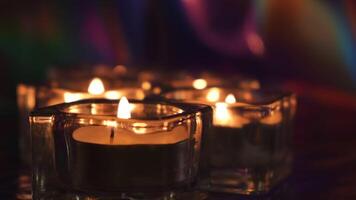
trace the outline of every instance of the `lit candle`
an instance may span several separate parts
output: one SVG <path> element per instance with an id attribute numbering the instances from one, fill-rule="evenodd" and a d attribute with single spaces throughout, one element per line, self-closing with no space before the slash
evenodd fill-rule
<path id="1" fill-rule="evenodd" d="M 74 140 L 81 142 L 94 144 L 111 145 L 121 145 L 144 144 L 172 144 L 177 143 L 184 140 L 188 138 L 188 134 L 183 127 L 178 127 L 172 131 L 167 131 L 159 133 L 153 134 L 148 134 L 143 132 L 136 128 L 131 131 L 123 128 L 118 128 L 118 124 L 114 121 L 106 121 L 106 126 L 88 126 L 82 127 L 74 131 L 73 136 Z M 130 105 L 126 97 L 122 97 L 119 102 L 117 114 L 117 118 L 126 119 L 132 118 L 131 117 Z M 147 123 L 139 122 L 134 124 L 138 127 L 145 127 L 149 126 Z"/>
<path id="2" fill-rule="evenodd" d="M 88 93 L 94 95 L 99 95 L 104 93 L 105 91 L 104 85 L 100 78 L 94 78 L 90 83 L 88 89 Z"/>
<path id="3" fill-rule="evenodd" d="M 257 192 L 265 192 L 269 190 L 271 182 L 277 182 L 286 177 L 290 170 L 290 163 L 291 157 L 289 124 L 288 122 L 291 108 L 285 106 L 283 100 L 288 102 L 294 99 L 290 96 L 285 96 L 278 94 L 271 94 L 260 91 L 248 91 L 236 89 L 213 87 L 200 90 L 179 89 L 175 91 L 165 94 L 166 98 L 211 105 L 214 109 L 213 116 L 213 125 L 212 129 L 207 136 L 207 148 L 205 148 L 205 164 L 208 175 L 202 179 L 201 188 L 215 191 L 247 194 Z"/>
<path id="4" fill-rule="evenodd" d="M 53 95 L 45 94 L 44 95 L 48 95 L 48 101 L 40 102 L 40 107 L 58 104 L 63 102 L 68 103 L 84 99 L 103 98 L 112 100 L 116 100 L 120 99 L 123 95 L 136 99 L 142 99 L 146 96 L 142 88 L 123 88 L 116 90 L 106 90 L 103 82 L 100 78 L 94 77 L 90 82 L 87 89 L 87 92 L 74 92 L 69 90 L 59 89 L 54 89 L 48 92 L 50 93 L 53 92 Z"/>
<path id="5" fill-rule="evenodd" d="M 196 183 L 200 157 L 202 135 L 207 132 L 211 124 L 212 109 L 207 105 L 166 102 L 151 100 L 128 100 L 123 96 L 120 101 L 103 99 L 91 99 L 51 106 L 37 109 L 31 113 L 30 119 L 33 148 L 33 199 L 74 199 L 78 198 L 85 199 L 172 199 L 184 192 L 190 191 L 194 183 Z"/>
<path id="6" fill-rule="evenodd" d="M 175 185 L 183 184 L 188 178 L 189 165 L 187 163 L 191 155 L 189 151 L 196 143 L 189 140 L 189 131 L 186 126 L 178 125 L 172 128 L 164 129 L 150 133 L 150 126 L 153 125 L 139 120 L 130 125 L 125 125 L 114 120 L 105 120 L 102 125 L 78 127 L 68 139 L 63 133 L 58 133 L 56 139 L 58 148 L 65 148 L 64 145 L 71 149 L 69 154 L 58 155 L 57 159 L 69 156 L 67 162 L 58 160 L 57 165 L 59 170 L 66 169 L 61 174 L 63 180 L 67 180 L 67 184 L 71 185 L 75 188 L 90 192 L 95 192 L 99 191 L 104 192 L 118 191 L 129 188 L 133 190 L 140 188 L 144 188 L 150 190 L 156 188 L 168 188 Z M 117 115 L 117 119 L 124 120 L 132 120 L 131 111 L 132 108 L 126 97 L 122 97 L 118 105 Z"/>
<path id="7" fill-rule="evenodd" d="M 228 94 L 225 99 L 225 102 L 218 102 L 215 104 L 214 117 L 214 121 L 213 121 L 215 126 L 225 126 L 229 127 L 242 128 L 245 124 L 249 123 L 249 119 L 240 116 L 233 113 L 231 108 L 229 108 L 229 105 L 234 104 L 236 103 L 236 99 L 234 95 L 232 94 Z M 209 92 L 207 98 L 209 99 Z"/>

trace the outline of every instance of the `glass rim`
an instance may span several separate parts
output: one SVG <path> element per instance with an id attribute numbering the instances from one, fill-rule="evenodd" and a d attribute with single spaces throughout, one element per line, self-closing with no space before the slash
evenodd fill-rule
<path id="1" fill-rule="evenodd" d="M 194 117 L 198 112 L 202 112 L 202 113 L 211 111 L 212 109 L 209 105 L 201 104 L 193 104 L 189 103 L 168 101 L 156 100 L 146 100 L 148 99 L 141 100 L 133 99 L 129 99 L 130 104 L 137 104 L 156 105 L 154 104 L 166 105 L 178 108 L 182 110 L 182 112 L 175 113 L 164 116 L 156 117 L 152 117 L 148 119 L 144 118 L 130 118 L 128 119 L 118 118 L 112 115 L 103 115 L 97 114 L 97 115 L 82 113 L 72 113 L 64 110 L 72 106 L 76 105 L 93 104 L 117 104 L 120 102 L 117 100 L 112 100 L 99 98 L 97 99 L 85 99 L 73 102 L 68 103 L 64 103 L 35 109 L 30 113 L 30 117 L 43 116 L 51 116 L 62 115 L 70 117 L 83 118 L 95 118 L 105 120 L 109 120 L 121 122 L 139 121 L 140 122 L 158 122 L 164 120 L 173 120 L 179 118 L 184 118 L 188 119 Z"/>
<path id="2" fill-rule="evenodd" d="M 224 101 L 208 102 L 210 101 L 203 102 L 199 100 L 187 99 L 176 99 L 173 97 L 168 97 L 168 95 L 171 95 L 177 92 L 191 92 L 202 93 L 210 90 L 216 88 L 224 91 L 228 94 L 230 93 L 235 94 L 239 92 L 248 92 L 256 94 L 271 95 L 275 95 L 275 97 L 268 100 L 258 102 L 248 101 L 237 101 L 234 103 L 227 103 L 227 107 L 234 108 L 243 108 L 243 107 L 247 108 L 270 107 L 286 98 L 290 98 L 297 95 L 294 92 L 277 89 L 270 88 L 254 89 L 249 89 L 229 87 L 210 86 L 203 89 L 196 89 L 189 87 L 181 88 L 177 88 L 170 91 L 165 92 L 161 95 L 166 99 L 181 102 L 188 102 L 197 103 L 214 106 L 217 102 L 222 102 Z"/>

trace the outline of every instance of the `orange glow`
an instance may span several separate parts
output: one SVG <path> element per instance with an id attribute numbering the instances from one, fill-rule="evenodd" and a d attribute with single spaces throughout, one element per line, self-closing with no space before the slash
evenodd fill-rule
<path id="1" fill-rule="evenodd" d="M 104 84 L 103 83 L 101 79 L 99 78 L 94 78 L 90 83 L 88 89 L 88 93 L 92 95 L 99 95 L 105 92 Z"/>
<path id="2" fill-rule="evenodd" d="M 197 79 L 193 81 L 193 84 L 192 84 L 195 89 L 203 89 L 207 87 L 207 81 L 204 79 Z"/>
<path id="3" fill-rule="evenodd" d="M 82 95 L 79 93 L 77 93 L 65 92 L 63 98 L 64 96 L 64 102 L 67 103 L 68 103 L 80 100 L 81 98 L 82 100 Z"/>
<path id="4" fill-rule="evenodd" d="M 121 95 L 120 92 L 116 91 L 108 91 L 106 92 L 105 93 L 105 98 L 108 99 L 115 100 L 120 99 Z"/>
<path id="5" fill-rule="evenodd" d="M 131 118 L 131 109 L 130 104 L 128 100 L 124 95 L 120 100 L 118 105 L 117 116 L 118 118 L 127 119 Z"/>
<path id="6" fill-rule="evenodd" d="M 150 90 L 152 86 L 150 82 L 146 81 L 144 81 L 143 83 L 142 81 L 141 87 L 145 90 Z"/>
<path id="7" fill-rule="evenodd" d="M 215 102 L 219 100 L 220 96 L 220 94 L 219 89 L 215 88 L 213 88 L 208 92 L 207 97 L 206 97 L 209 102 Z"/>
<path id="8" fill-rule="evenodd" d="M 154 87 L 153 89 L 153 93 L 156 94 L 160 94 L 161 92 L 161 88 L 157 87 Z"/>
<path id="9" fill-rule="evenodd" d="M 221 124 L 224 124 L 228 123 L 228 122 L 231 117 L 231 116 L 228 110 L 227 105 L 226 103 L 218 102 L 220 103 L 216 103 L 215 118 L 215 120 Z"/>
<path id="10" fill-rule="evenodd" d="M 225 99 L 225 102 L 229 104 L 231 104 L 236 103 L 236 99 L 234 95 L 230 93 L 230 94 L 227 95 Z"/>
<path id="11" fill-rule="evenodd" d="M 261 123 L 268 125 L 273 125 L 281 123 L 282 119 L 282 115 L 280 111 L 274 111 L 276 112 L 272 112 L 271 115 L 270 115 L 266 117 L 261 119 Z"/>

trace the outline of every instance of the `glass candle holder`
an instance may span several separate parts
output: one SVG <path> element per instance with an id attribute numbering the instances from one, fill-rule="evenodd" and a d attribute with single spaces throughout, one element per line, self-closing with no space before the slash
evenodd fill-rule
<path id="1" fill-rule="evenodd" d="M 133 199 L 179 199 L 180 195 L 188 191 L 196 179 L 199 163 L 202 134 L 208 130 L 211 122 L 212 111 L 210 107 L 204 105 L 131 100 L 129 105 L 118 105 L 118 101 L 99 99 L 94 100 L 85 100 L 38 109 L 32 113 L 30 119 L 33 148 L 33 195 L 34 199 Z M 119 114 L 121 110 L 126 110 L 126 114 Z"/>
<path id="2" fill-rule="evenodd" d="M 166 98 L 189 102 L 198 102 L 210 105 L 214 108 L 213 127 L 205 141 L 207 147 L 204 152 L 203 161 L 204 165 L 200 182 L 200 189 L 218 192 L 245 194 L 251 194 L 266 193 L 283 180 L 289 175 L 291 170 L 292 154 L 291 142 L 292 134 L 292 123 L 296 108 L 296 98 L 294 94 L 275 91 L 258 90 L 252 91 L 246 91 L 238 89 L 220 88 L 211 88 L 203 90 L 178 90 L 165 94 Z"/>

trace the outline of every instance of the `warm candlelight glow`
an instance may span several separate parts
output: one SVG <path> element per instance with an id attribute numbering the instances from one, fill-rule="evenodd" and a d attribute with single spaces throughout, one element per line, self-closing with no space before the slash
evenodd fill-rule
<path id="1" fill-rule="evenodd" d="M 214 125 L 220 126 L 224 126 L 231 127 L 240 128 L 249 123 L 249 120 L 246 118 L 240 116 L 233 113 L 229 107 L 229 104 L 224 102 L 217 102 L 215 105 L 214 115 L 214 119 L 213 121 Z"/>
<path id="2" fill-rule="evenodd" d="M 117 127 L 117 122 L 116 121 L 112 121 L 108 120 L 109 121 L 104 121 L 104 125 L 106 125 L 110 127 Z"/>
<path id="3" fill-rule="evenodd" d="M 127 68 L 123 65 L 118 65 L 114 67 L 113 72 L 118 75 L 123 75 L 127 73 Z"/>
<path id="4" fill-rule="evenodd" d="M 266 117 L 261 119 L 261 123 L 268 125 L 272 125 L 279 124 L 282 120 L 282 113 L 279 111 L 275 111 L 271 113 L 272 114 Z"/>
<path id="5" fill-rule="evenodd" d="M 65 92 L 63 98 L 64 96 L 64 102 L 67 103 L 68 103 L 80 100 L 81 98 L 81 94 L 77 93 Z"/>
<path id="6" fill-rule="evenodd" d="M 193 81 L 193 87 L 196 89 L 203 89 L 207 87 L 207 81 L 203 79 L 197 79 Z"/>
<path id="7" fill-rule="evenodd" d="M 100 78 L 94 78 L 90 83 L 88 89 L 89 94 L 95 95 L 99 95 L 105 92 L 104 84 L 103 83 Z"/>
<path id="8" fill-rule="evenodd" d="M 225 102 L 229 104 L 231 104 L 236 103 L 236 99 L 234 95 L 232 94 L 228 94 L 225 99 Z"/>
<path id="9" fill-rule="evenodd" d="M 146 81 L 144 81 L 143 83 L 142 81 L 141 87 L 145 90 L 150 90 L 152 86 L 150 82 Z"/>
<path id="10" fill-rule="evenodd" d="M 208 92 L 207 97 L 206 97 L 209 102 L 215 102 L 219 100 L 220 96 L 219 90 L 217 88 L 213 88 Z"/>
<path id="11" fill-rule="evenodd" d="M 134 126 L 133 130 L 135 134 L 146 134 L 147 130 L 147 128 L 148 124 L 143 122 L 137 122 L 133 124 L 133 128 Z"/>
<path id="12" fill-rule="evenodd" d="M 156 94 L 160 94 L 161 92 L 161 88 L 157 87 L 154 87 L 153 89 L 153 93 Z"/>
<path id="13" fill-rule="evenodd" d="M 228 120 L 229 122 L 230 117 L 231 117 L 227 107 L 227 104 L 222 102 L 218 102 L 217 104 L 216 102 L 215 119 L 215 120 L 220 122 L 222 124 L 226 124 Z"/>
<path id="14" fill-rule="evenodd" d="M 131 109 L 128 99 L 124 96 L 120 99 L 118 107 L 117 116 L 118 118 L 127 119 L 131 118 Z"/>
<path id="15" fill-rule="evenodd" d="M 106 92 L 105 93 L 105 97 L 106 99 L 115 100 L 120 99 L 121 96 L 123 96 L 119 93 L 121 92 L 115 91 L 108 91 Z"/>

